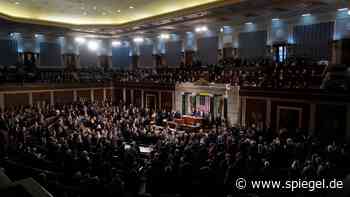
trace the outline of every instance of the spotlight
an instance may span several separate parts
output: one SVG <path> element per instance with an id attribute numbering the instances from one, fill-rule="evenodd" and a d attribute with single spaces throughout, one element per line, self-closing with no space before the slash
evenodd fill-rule
<path id="1" fill-rule="evenodd" d="M 200 26 L 202 27 L 197 27 L 195 28 L 195 32 L 200 33 L 198 32 L 203 32 L 208 31 L 208 27 L 206 26 Z"/>
<path id="2" fill-rule="evenodd" d="M 82 44 L 86 42 L 86 39 L 82 37 L 76 37 L 75 40 L 77 43 Z"/>
<path id="3" fill-rule="evenodd" d="M 112 46 L 117 47 L 117 46 L 121 46 L 123 44 L 119 41 L 113 41 L 112 44 Z"/>
<path id="4" fill-rule="evenodd" d="M 89 50 L 94 51 L 96 51 L 99 47 L 99 45 L 97 41 L 89 41 L 88 46 Z"/>
<path id="5" fill-rule="evenodd" d="M 337 10 L 340 12 L 347 11 L 348 11 L 348 8 L 341 8 Z"/>
<path id="6" fill-rule="evenodd" d="M 310 13 L 306 13 L 301 15 L 304 17 L 307 17 L 312 15 Z"/>
<path id="7" fill-rule="evenodd" d="M 203 26 L 202 29 L 203 32 L 208 31 L 208 27 L 207 26 Z"/>
<path id="8" fill-rule="evenodd" d="M 145 40 L 141 37 L 136 37 L 132 40 L 136 43 L 141 43 Z"/>
<path id="9" fill-rule="evenodd" d="M 161 34 L 160 37 L 161 39 L 166 40 L 170 38 L 170 35 L 168 34 Z"/>

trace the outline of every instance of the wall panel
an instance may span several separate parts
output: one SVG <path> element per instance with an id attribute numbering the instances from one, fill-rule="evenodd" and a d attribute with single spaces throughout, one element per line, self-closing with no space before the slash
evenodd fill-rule
<path id="1" fill-rule="evenodd" d="M 48 43 L 44 42 L 46 43 L 40 43 L 40 66 L 47 67 L 58 67 L 62 65 L 61 60 L 61 48 L 60 44 L 56 43 Z"/>

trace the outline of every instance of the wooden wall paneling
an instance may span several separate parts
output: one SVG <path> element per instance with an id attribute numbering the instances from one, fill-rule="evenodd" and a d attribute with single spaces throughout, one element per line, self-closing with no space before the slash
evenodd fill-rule
<path id="1" fill-rule="evenodd" d="M 91 90 L 78 90 L 77 93 L 78 101 L 84 101 L 82 102 L 91 101 Z"/>
<path id="2" fill-rule="evenodd" d="M 320 104 L 316 106 L 316 115 L 315 119 L 316 125 L 316 135 L 321 137 L 321 138 L 326 140 L 335 139 L 340 139 L 344 138 L 346 129 L 346 105 L 336 105 L 324 104 Z"/>
<path id="3" fill-rule="evenodd" d="M 55 104 L 63 104 L 72 103 L 74 100 L 73 91 L 71 90 L 67 90 L 69 91 L 55 91 L 54 94 L 54 100 Z"/>
<path id="4" fill-rule="evenodd" d="M 5 107 L 8 108 L 24 105 L 25 106 L 29 105 L 29 94 L 27 93 L 19 93 L 17 94 L 6 94 L 4 95 L 4 99 Z"/>
<path id="5" fill-rule="evenodd" d="M 252 124 L 254 124 L 258 127 L 261 128 L 265 128 L 266 116 L 266 104 L 267 104 L 266 100 L 251 99 L 247 99 L 246 104 L 246 125 L 248 126 L 252 126 Z"/>
<path id="6" fill-rule="evenodd" d="M 99 103 L 103 101 L 103 89 L 94 89 L 94 100 L 95 102 L 99 102 Z"/>
<path id="7" fill-rule="evenodd" d="M 41 103 L 50 104 L 50 92 L 34 92 L 32 93 L 33 101 L 33 105 L 36 105 L 38 103 L 43 104 Z"/>

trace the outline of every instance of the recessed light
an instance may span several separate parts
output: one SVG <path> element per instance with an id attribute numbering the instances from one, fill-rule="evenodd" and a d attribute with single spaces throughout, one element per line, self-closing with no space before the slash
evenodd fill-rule
<path id="1" fill-rule="evenodd" d="M 89 41 L 88 46 L 88 48 L 92 51 L 96 51 L 99 47 L 99 43 L 96 41 Z"/>
<path id="2" fill-rule="evenodd" d="M 135 8 L 133 6 L 129 6 L 130 10 L 131 9 Z"/>
<path id="3" fill-rule="evenodd" d="M 19 2 L 15 2 L 16 5 L 19 5 L 21 3 Z"/>
<path id="4" fill-rule="evenodd" d="M 348 8 L 341 8 L 337 10 L 340 12 L 347 11 L 348 11 Z"/>
<path id="5" fill-rule="evenodd" d="M 113 44 L 111 45 L 116 47 L 117 46 L 121 46 L 123 44 L 119 41 L 114 41 L 111 43 Z"/>
<path id="6" fill-rule="evenodd" d="M 85 43 L 86 39 L 82 37 L 76 37 L 75 40 L 77 42 L 80 44 Z"/>
<path id="7" fill-rule="evenodd" d="M 202 26 L 195 28 L 195 32 L 198 32 L 196 33 L 200 32 L 204 32 L 208 31 L 208 27 L 206 26 Z"/>
<path id="8" fill-rule="evenodd" d="M 162 39 L 165 40 L 170 39 L 170 35 L 168 34 L 164 34 L 166 33 L 160 35 L 161 40 Z"/>
<path id="9" fill-rule="evenodd" d="M 141 37 L 136 37 L 132 40 L 136 43 L 141 43 L 145 40 Z"/>
<path id="10" fill-rule="evenodd" d="M 116 11 L 119 13 L 122 11 L 120 9 Z"/>

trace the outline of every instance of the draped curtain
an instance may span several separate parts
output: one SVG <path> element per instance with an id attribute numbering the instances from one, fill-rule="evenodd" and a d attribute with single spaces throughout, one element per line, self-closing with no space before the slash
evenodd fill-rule
<path id="1" fill-rule="evenodd" d="M 332 52 L 332 43 L 334 31 L 334 22 L 326 22 L 328 23 L 311 24 L 313 25 L 295 26 L 294 29 L 294 39 L 296 43 L 295 53 L 297 57 L 310 58 L 314 60 L 330 60 Z"/>
<path id="2" fill-rule="evenodd" d="M 97 65 L 98 60 L 98 56 L 96 52 L 94 51 L 89 50 L 87 47 L 81 47 L 80 50 L 80 63 L 81 67 L 96 67 Z"/>
<path id="3" fill-rule="evenodd" d="M 197 42 L 198 53 L 198 57 L 204 66 L 212 64 L 216 64 L 218 60 L 218 37 L 206 37 L 202 38 L 199 38 Z"/>
<path id="4" fill-rule="evenodd" d="M 140 52 L 139 67 L 146 68 L 153 67 L 153 55 L 152 57 L 153 51 L 153 45 L 141 45 L 140 48 Z"/>
<path id="5" fill-rule="evenodd" d="M 14 65 L 17 61 L 17 42 L 14 40 L 0 40 L 0 65 Z"/>
<path id="6" fill-rule="evenodd" d="M 239 36 L 239 53 L 241 58 L 244 59 L 253 59 L 258 58 L 265 57 L 265 50 L 267 38 L 267 32 L 265 31 L 259 31 L 255 32 L 249 32 L 241 33 Z"/>
<path id="7" fill-rule="evenodd" d="M 171 42 L 167 42 L 165 45 L 166 50 L 165 51 L 165 59 L 168 67 L 179 67 L 181 63 L 181 51 L 182 45 L 181 41 L 175 41 Z"/>
<path id="8" fill-rule="evenodd" d="M 128 68 L 131 63 L 131 58 L 129 55 L 130 51 L 130 47 L 124 46 L 122 47 L 120 47 L 112 48 L 112 61 L 113 67 L 124 70 Z"/>
<path id="9" fill-rule="evenodd" d="M 61 48 L 60 44 L 56 43 L 40 43 L 40 62 L 41 66 L 53 66 L 53 67 L 57 66 L 61 66 Z"/>

